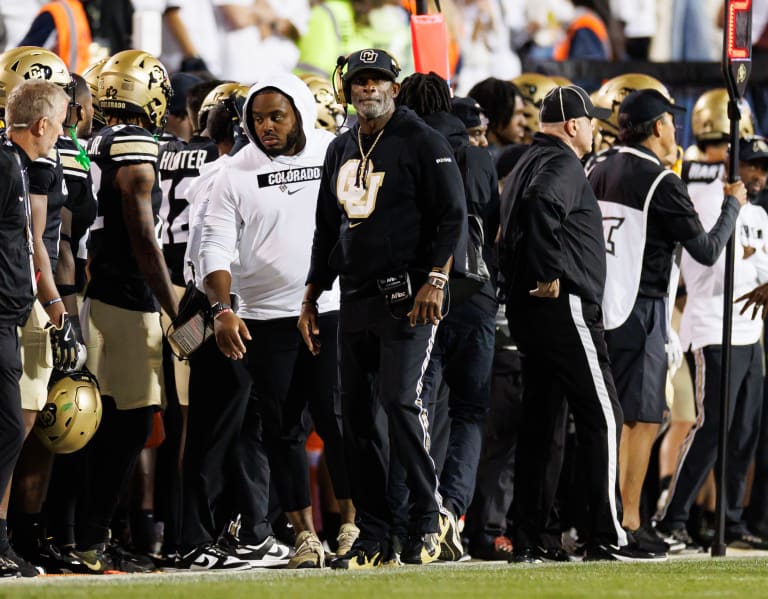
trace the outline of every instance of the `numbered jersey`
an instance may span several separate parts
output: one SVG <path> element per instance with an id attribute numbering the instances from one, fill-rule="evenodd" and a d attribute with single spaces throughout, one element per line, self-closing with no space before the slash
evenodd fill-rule
<path id="1" fill-rule="evenodd" d="M 144 129 L 134 125 L 116 125 L 102 129 L 90 141 L 88 153 L 92 163 L 91 169 L 98 206 L 96 219 L 91 227 L 91 236 L 89 247 L 91 280 L 87 288 L 86 295 L 112 305 L 127 309 L 148 312 L 157 311 L 157 305 L 153 295 L 138 267 L 131 245 L 123 214 L 123 198 L 115 183 L 119 168 L 146 163 L 155 166 L 155 180 L 151 194 L 152 212 L 156 231 L 159 231 L 159 214 L 161 195 L 156 168 L 158 153 L 158 144 L 152 135 Z"/>
<path id="2" fill-rule="evenodd" d="M 184 286 L 184 256 L 189 235 L 189 215 L 188 192 L 190 185 L 199 175 L 201 166 L 218 158 L 218 148 L 209 138 L 195 137 L 188 144 L 180 140 L 173 140 L 161 145 L 158 163 L 162 198 L 160 213 L 162 228 L 161 237 L 165 259 L 174 284 Z"/>

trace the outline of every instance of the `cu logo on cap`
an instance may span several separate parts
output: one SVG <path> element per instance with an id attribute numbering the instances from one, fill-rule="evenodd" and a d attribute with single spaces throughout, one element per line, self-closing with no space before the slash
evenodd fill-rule
<path id="1" fill-rule="evenodd" d="M 375 63 L 378 57 L 378 53 L 372 50 L 364 50 L 360 55 L 360 61 L 364 63 Z"/>

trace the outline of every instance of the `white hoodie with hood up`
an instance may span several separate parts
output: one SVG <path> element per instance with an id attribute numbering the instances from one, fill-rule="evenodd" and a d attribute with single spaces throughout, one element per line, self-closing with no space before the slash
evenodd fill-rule
<path id="1" fill-rule="evenodd" d="M 317 110 L 314 97 L 304 82 L 293 74 L 284 73 L 268 77 L 251 87 L 243 111 L 245 130 L 251 143 L 226 163 L 216 178 L 205 214 L 200 249 L 201 278 L 217 270 L 229 271 L 233 260 L 240 257 L 239 287 L 240 303 L 237 314 L 242 318 L 266 320 L 299 316 L 309 266 L 315 223 L 315 211 L 326 149 L 334 137 L 331 133 L 315 128 Z M 269 157 L 256 143 L 250 107 L 255 93 L 267 87 L 277 88 L 291 99 L 300 116 L 307 143 L 301 152 L 293 156 Z M 339 295 L 337 286 L 320 297 L 318 309 L 321 313 L 339 309 Z"/>

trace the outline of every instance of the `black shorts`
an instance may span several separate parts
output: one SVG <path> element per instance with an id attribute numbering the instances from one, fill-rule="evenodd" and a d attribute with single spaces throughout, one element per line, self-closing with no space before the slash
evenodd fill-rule
<path id="1" fill-rule="evenodd" d="M 624 414 L 624 422 L 635 422 L 662 423 L 666 406 L 665 388 L 668 365 L 665 349 L 666 337 L 666 313 L 665 302 L 663 298 L 638 297 L 629 317 L 620 327 L 606 332 L 606 338 L 612 371 L 618 395 Z"/>

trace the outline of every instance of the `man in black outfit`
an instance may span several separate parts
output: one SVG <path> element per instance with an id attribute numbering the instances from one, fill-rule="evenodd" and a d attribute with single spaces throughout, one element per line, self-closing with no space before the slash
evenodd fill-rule
<path id="1" fill-rule="evenodd" d="M 443 311 L 444 293 L 453 254 L 465 234 L 467 217 L 462 180 L 448 142 L 406 107 L 394 108 L 399 86 L 395 81 L 400 69 L 394 59 L 381 49 L 365 49 L 340 59 L 338 69 L 345 68 L 342 90 L 358 112 L 358 124 L 332 142 L 326 156 L 318 199 L 313 249 L 299 326 L 310 351 L 319 353 L 316 299 L 340 277 L 339 356 L 345 451 L 350 472 L 357 473 L 350 482 L 360 536 L 349 552 L 334 559 L 331 567 L 347 569 L 374 567 L 387 560 L 392 517 L 387 501 L 387 437 L 375 421 L 379 401 L 387 416 L 391 446 L 406 469 L 411 503 L 410 538 L 401 555 L 404 562 L 420 564 L 432 562 L 440 556 L 440 543 L 455 529 L 455 523 L 442 507 L 435 467 L 429 453 L 430 438 L 421 384 Z"/>
<path id="2" fill-rule="evenodd" d="M 34 80 L 21 83 L 11 92 L 6 106 L 7 134 L 9 140 L 0 145 L 0 170 L 5 174 L 0 185 L 0 310 L 0 399 L 5 403 L 0 413 L 0 489 L 7 488 L 24 440 L 25 428 L 22 420 L 21 397 L 19 382 L 22 372 L 20 344 L 17 328 L 26 322 L 34 301 L 36 289 L 33 280 L 31 214 L 27 169 L 35 159 L 48 155 L 62 131 L 62 125 L 66 117 L 69 99 L 61 88 L 49 81 Z M 19 559 L 9 544 L 7 534 L 6 513 L 0 513 L 0 577 L 20 575 Z"/>
<path id="3" fill-rule="evenodd" d="M 592 149 L 592 118 L 608 118 L 602 110 L 594 107 L 585 91 L 575 85 L 553 89 L 543 100 L 540 116 L 542 129 L 512 172 L 502 200 L 502 269 L 508 288 L 507 314 L 511 330 L 523 354 L 524 399 L 516 462 L 514 509 L 514 542 L 516 561 L 530 562 L 541 561 L 536 549 L 551 505 L 542 499 L 548 449 L 554 425 L 552 414 L 559 414 L 565 393 L 574 418 L 579 442 L 578 463 L 585 477 L 589 518 L 582 536 L 587 544 L 586 559 L 631 560 L 648 556 L 627 546 L 627 537 L 621 526 L 621 506 L 617 491 L 618 445 L 622 416 L 609 366 L 602 322 L 601 306 L 606 270 L 601 213 L 579 159 Z"/>

